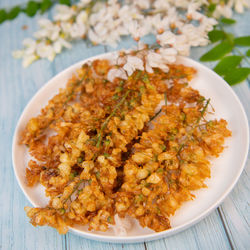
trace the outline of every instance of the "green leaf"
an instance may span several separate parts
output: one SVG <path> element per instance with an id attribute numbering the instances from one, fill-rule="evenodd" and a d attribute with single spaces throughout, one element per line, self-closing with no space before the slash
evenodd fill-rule
<path id="1" fill-rule="evenodd" d="M 246 52 L 246 56 L 250 57 L 250 49 Z"/>
<path id="2" fill-rule="evenodd" d="M 250 46 L 250 36 L 241 36 L 243 37 L 238 37 L 234 39 L 235 44 L 241 46 Z"/>
<path id="3" fill-rule="evenodd" d="M 61 4 L 68 5 L 69 6 L 71 4 L 70 0 L 59 0 L 60 5 Z"/>
<path id="4" fill-rule="evenodd" d="M 225 34 L 227 41 L 230 41 L 228 42 L 234 45 L 234 35 L 231 33 L 225 33 Z"/>
<path id="5" fill-rule="evenodd" d="M 4 22 L 7 18 L 7 14 L 5 10 L 4 9 L 0 9 L 0 24 Z"/>
<path id="6" fill-rule="evenodd" d="M 28 16 L 33 17 L 35 15 L 39 8 L 40 7 L 38 2 L 33 1 L 29 1 L 26 7 L 25 11 Z"/>
<path id="7" fill-rule="evenodd" d="M 40 7 L 41 11 L 41 13 L 42 13 L 46 12 L 50 7 L 51 9 L 52 4 L 53 4 L 51 0 L 43 0 L 41 3 Z"/>
<path id="8" fill-rule="evenodd" d="M 240 63 L 243 57 L 234 55 L 233 56 L 229 56 L 225 57 L 218 63 L 214 69 L 214 71 L 220 75 L 224 75 L 229 71 L 237 67 Z"/>
<path id="9" fill-rule="evenodd" d="M 209 3 L 208 10 L 210 12 L 214 12 L 214 11 L 216 8 L 216 4 L 212 3 L 210 5 Z"/>
<path id="10" fill-rule="evenodd" d="M 221 21 L 222 23 L 230 25 L 236 23 L 236 20 L 228 18 L 222 18 Z"/>
<path id="11" fill-rule="evenodd" d="M 221 58 L 228 53 L 232 51 L 233 47 L 233 46 L 230 42 L 226 41 L 224 41 L 219 44 L 203 55 L 200 59 L 200 60 L 205 62 L 206 61 L 213 61 L 217 60 Z"/>
<path id="12" fill-rule="evenodd" d="M 208 33 L 208 36 L 211 42 L 213 42 L 213 43 L 223 39 L 224 37 L 225 39 L 225 33 L 223 31 L 219 30 L 212 30 L 212 31 Z"/>
<path id="13" fill-rule="evenodd" d="M 250 73 L 250 68 L 235 68 L 229 71 L 228 71 L 224 78 L 226 82 L 228 82 L 229 85 L 234 85 L 243 81 L 246 80 Z"/>
<path id="14" fill-rule="evenodd" d="M 16 18 L 19 14 L 21 11 L 20 7 L 18 6 L 14 7 L 13 7 L 7 15 L 7 19 L 12 20 Z"/>

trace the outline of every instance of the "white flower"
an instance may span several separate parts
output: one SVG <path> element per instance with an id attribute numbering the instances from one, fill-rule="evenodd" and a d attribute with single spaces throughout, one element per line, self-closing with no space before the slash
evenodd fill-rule
<path id="1" fill-rule="evenodd" d="M 85 5 L 89 4 L 91 1 L 92 0 L 80 0 L 81 3 Z"/>
<path id="2" fill-rule="evenodd" d="M 198 20 L 199 20 L 204 16 L 198 11 L 197 11 L 199 8 L 200 7 L 199 4 L 195 3 L 190 3 L 188 6 L 187 14 L 186 14 L 189 19 Z"/>
<path id="3" fill-rule="evenodd" d="M 128 55 L 127 58 L 127 62 L 123 67 L 124 70 L 128 72 L 127 73 L 129 76 L 133 74 L 134 71 L 138 69 L 138 70 L 142 70 L 143 72 L 144 68 L 142 59 L 139 58 L 135 56 Z"/>
<path id="4" fill-rule="evenodd" d="M 191 24 L 186 24 L 182 29 L 182 34 L 184 34 L 187 38 L 187 42 L 192 46 L 203 46 L 207 44 L 208 43 L 208 39 L 204 30 L 203 30 L 198 27 L 196 27 Z"/>
<path id="5" fill-rule="evenodd" d="M 80 25 L 81 24 L 86 24 L 88 20 L 88 15 L 86 11 L 82 11 L 77 15 L 76 19 L 76 23 Z"/>
<path id="6" fill-rule="evenodd" d="M 169 68 L 166 64 L 170 64 L 176 61 L 177 52 L 176 49 L 172 48 L 160 48 L 157 52 L 153 51 L 149 51 L 146 55 L 146 71 L 150 73 L 153 73 L 153 69 L 151 68 L 159 68 L 163 70 L 164 72 L 168 72 Z"/>
<path id="7" fill-rule="evenodd" d="M 153 69 L 152 68 L 161 66 L 161 67 L 163 66 L 163 62 L 162 57 L 159 53 L 156 53 L 152 51 L 148 52 L 148 53 L 146 57 L 146 66 L 145 68 L 147 72 L 152 73 L 153 73 Z M 167 71 L 168 69 L 169 68 L 165 65 L 164 64 L 165 70 L 163 71 Z"/>
<path id="8" fill-rule="evenodd" d="M 203 7 L 211 3 L 216 4 L 216 8 L 213 14 L 216 19 L 222 16 L 231 17 L 233 8 L 241 14 L 245 8 L 250 8 L 250 0 L 186 0 L 127 0 L 121 2 L 117 0 L 98 1 L 93 4 L 90 0 L 82 0 L 71 7 L 64 5 L 57 5 L 55 14 L 52 21 L 45 19 L 39 19 L 40 30 L 34 33 L 34 36 L 38 41 L 32 39 L 24 42 L 24 49 L 14 52 L 12 56 L 25 58 L 27 64 L 35 58 L 39 57 L 44 58 L 53 59 L 55 55 L 61 52 L 63 48 L 71 48 L 70 41 L 80 39 L 88 39 L 94 44 L 98 44 L 107 45 L 115 47 L 123 35 L 130 35 L 137 41 L 147 34 L 155 34 L 158 44 L 162 47 L 158 52 L 152 51 L 147 55 L 143 49 L 137 53 L 136 57 L 129 56 L 121 57 L 118 61 L 128 60 L 122 64 L 130 76 L 137 69 L 143 69 L 143 58 L 147 72 L 152 72 L 155 66 L 157 65 L 167 72 L 167 64 L 173 62 L 177 52 L 181 55 L 189 55 L 191 46 L 204 46 L 208 44 L 208 32 L 212 30 L 217 23 L 215 19 L 205 16 L 202 11 Z M 114 71 L 111 75 L 119 74 Z M 194 23 L 192 20 L 198 20 Z M 144 15 L 149 11 L 148 15 Z"/>
<path id="9" fill-rule="evenodd" d="M 92 29 L 89 29 L 88 34 L 89 39 L 95 44 L 98 44 L 103 40 L 99 37 L 98 36 Z"/>
<path id="10" fill-rule="evenodd" d="M 250 6 L 250 1 L 248 0 L 233 0 L 234 7 L 236 11 L 236 12 L 241 13 L 245 12 L 244 11 L 244 7 L 247 8 L 249 8 Z"/>
<path id="11" fill-rule="evenodd" d="M 29 66 L 31 64 L 36 60 L 39 58 L 33 54 L 34 55 L 29 55 L 24 57 L 22 62 L 22 66 L 25 68 Z"/>
<path id="12" fill-rule="evenodd" d="M 134 0 L 134 4 L 138 6 L 139 8 L 144 9 L 149 9 L 150 7 L 150 0 Z"/>
<path id="13" fill-rule="evenodd" d="M 154 0 L 153 7 L 157 10 L 162 10 L 160 11 L 167 10 L 170 8 L 170 5 L 168 1 L 164 0 L 156 0 L 155 2 Z"/>
<path id="14" fill-rule="evenodd" d="M 38 39 L 50 39 L 48 40 L 55 41 L 59 36 L 59 34 L 61 30 L 59 26 L 53 23 L 47 19 L 41 19 L 39 22 L 39 24 L 42 29 L 34 33 L 34 37 Z"/>
<path id="15" fill-rule="evenodd" d="M 66 35 L 69 34 L 70 34 L 72 26 L 72 23 L 68 22 L 61 22 L 61 25 L 62 33 Z"/>
<path id="16" fill-rule="evenodd" d="M 53 44 L 53 48 L 55 53 L 58 54 L 61 52 L 64 47 L 68 49 L 69 49 L 73 46 L 71 44 L 62 38 L 60 38 L 55 42 Z"/>
<path id="17" fill-rule="evenodd" d="M 127 231 L 131 229 L 132 225 L 132 223 L 131 219 L 127 216 L 123 218 L 119 217 L 118 213 L 117 215 L 116 213 L 114 217 L 115 221 L 115 226 L 113 226 L 113 227 L 115 234 L 115 235 L 120 236 L 125 236 L 127 235 Z"/>
<path id="18" fill-rule="evenodd" d="M 159 55 L 160 53 L 163 58 L 165 62 L 165 63 L 169 63 L 170 64 L 175 62 L 176 60 L 177 53 L 176 49 L 172 48 L 160 48 L 159 51 Z"/>
<path id="19" fill-rule="evenodd" d="M 50 60 L 51 61 L 53 60 L 55 56 L 55 52 L 52 45 L 48 44 L 44 43 L 46 42 L 42 42 L 37 44 L 36 52 L 38 56 L 42 58 L 46 58 Z"/>
<path id="20" fill-rule="evenodd" d="M 154 31 L 153 29 L 153 33 L 158 33 L 162 33 L 166 30 L 170 30 L 169 29 L 170 22 L 169 17 L 165 17 L 161 18 L 163 17 L 159 14 L 155 14 L 157 15 L 150 17 L 151 19 L 152 27 L 157 31 L 155 32 Z"/>
<path id="21" fill-rule="evenodd" d="M 80 2 L 76 5 L 81 8 L 82 8 L 89 4 L 91 1 L 92 0 L 80 0 Z"/>
<path id="22" fill-rule="evenodd" d="M 27 38 L 23 40 L 23 45 L 25 48 L 24 47 L 25 55 L 30 55 L 34 53 L 36 49 L 36 45 L 37 45 L 36 41 L 30 38 Z"/>
<path id="23" fill-rule="evenodd" d="M 126 71 L 125 73 L 124 69 L 120 68 L 113 68 L 111 69 L 110 69 L 108 73 L 107 78 L 110 82 L 114 82 L 112 81 L 116 78 L 120 78 L 126 80 L 127 78 Z"/>
<path id="24" fill-rule="evenodd" d="M 156 36 L 157 41 L 161 46 L 170 45 L 172 46 L 176 41 L 176 35 L 170 31 L 167 31 L 161 34 Z"/>
<path id="25" fill-rule="evenodd" d="M 190 46 L 188 42 L 187 37 L 184 35 L 179 35 L 177 36 L 176 37 L 176 41 L 173 46 L 178 52 L 179 54 L 184 56 L 188 56 L 190 51 Z"/>
<path id="26" fill-rule="evenodd" d="M 70 36 L 73 38 L 83 38 L 83 37 L 86 33 L 86 26 L 83 24 L 79 25 L 81 24 L 74 23 L 71 28 L 70 32 Z"/>
<path id="27" fill-rule="evenodd" d="M 216 4 L 216 8 L 214 12 L 213 13 L 213 17 L 217 19 L 222 16 L 226 17 L 227 18 L 231 18 L 232 16 L 232 8 L 230 6 L 222 4 L 218 4 L 217 6 Z"/>
<path id="28" fill-rule="evenodd" d="M 65 5 L 57 5 L 56 8 L 57 13 L 54 17 L 54 20 L 57 21 L 66 21 L 72 18 L 75 13 L 74 9 Z"/>
<path id="29" fill-rule="evenodd" d="M 151 23 L 149 23 L 147 19 L 146 19 L 141 22 L 139 20 L 135 20 L 128 22 L 124 23 L 125 27 L 127 30 L 129 34 L 131 34 L 134 39 L 134 40 L 139 41 L 141 37 L 146 36 L 144 35 L 148 34 L 151 29 Z"/>
<path id="30" fill-rule="evenodd" d="M 218 22 L 213 18 L 208 18 L 204 16 L 202 19 L 202 21 L 200 23 L 201 30 L 202 28 L 206 33 L 212 30 L 213 30 L 214 27 L 212 26 L 215 26 Z"/>

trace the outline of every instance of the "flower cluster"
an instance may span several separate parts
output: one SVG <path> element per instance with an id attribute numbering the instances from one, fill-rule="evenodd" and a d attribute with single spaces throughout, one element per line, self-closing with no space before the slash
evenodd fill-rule
<path id="1" fill-rule="evenodd" d="M 216 7 L 214 13 L 213 11 L 213 16 L 216 18 L 223 16 L 227 18 L 228 18 L 232 17 L 233 11 L 234 10 L 239 13 L 243 13 L 245 8 L 249 8 L 250 6 L 250 0 L 230 0 L 226 1 L 216 0 L 211 0 L 212 3 L 216 4 Z"/>
<path id="2" fill-rule="evenodd" d="M 125 51 L 115 52 L 113 56 L 113 64 L 112 68 L 108 71 L 108 80 L 112 82 L 116 78 L 120 78 L 126 80 L 130 76 L 137 70 L 145 71 L 145 70 L 149 73 L 153 73 L 153 68 L 159 68 L 165 72 L 168 72 L 169 69 L 167 65 L 175 62 L 176 60 L 177 50 L 173 48 L 167 46 L 163 46 L 159 48 L 151 48 L 144 44 L 140 42 L 138 44 L 138 48 L 127 53 Z"/>
<path id="3" fill-rule="evenodd" d="M 147 71 L 157 62 L 161 61 L 164 55 L 172 58 L 178 54 L 188 56 L 191 46 L 206 46 L 209 42 L 207 34 L 211 31 L 216 23 L 216 19 L 222 15 L 228 17 L 231 15 L 233 7 L 239 12 L 243 11 L 244 7 L 250 7 L 249 0 L 230 0 L 226 2 L 219 0 L 158 0 L 154 1 L 148 0 L 128 0 L 121 4 L 118 0 L 98 1 L 82 0 L 76 4 L 70 7 L 63 5 L 57 5 L 53 21 L 46 19 L 39 20 L 40 30 L 34 33 L 34 39 L 28 38 L 23 41 L 23 49 L 13 52 L 14 58 L 23 58 L 23 66 L 26 67 L 34 61 L 42 58 L 46 58 L 52 61 L 57 54 L 61 53 L 63 48 L 71 48 L 71 42 L 78 39 L 86 39 L 92 42 L 92 44 L 101 44 L 115 47 L 120 40 L 122 36 L 131 35 L 137 42 L 142 37 L 148 34 L 152 34 L 156 36 L 157 42 L 162 48 L 159 49 L 161 53 L 153 53 L 148 55 Z M 204 8 L 212 3 L 216 3 L 216 8 L 214 12 L 214 17 L 209 17 L 204 14 Z M 128 74 L 131 74 L 131 68 L 128 64 L 127 68 Z M 142 62 L 137 61 L 139 69 Z M 134 59 L 128 58 L 128 62 Z"/>

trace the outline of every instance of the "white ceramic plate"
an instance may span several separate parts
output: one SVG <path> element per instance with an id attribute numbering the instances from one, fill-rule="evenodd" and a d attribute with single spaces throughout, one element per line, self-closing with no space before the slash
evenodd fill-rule
<path id="1" fill-rule="evenodd" d="M 247 155 L 249 142 L 249 133 L 247 118 L 241 103 L 233 91 L 224 80 L 212 71 L 199 63 L 187 58 L 180 57 L 177 62 L 185 65 L 194 67 L 197 71 L 197 75 L 191 82 L 192 87 L 199 90 L 201 94 L 207 98 L 211 97 L 211 104 L 215 109 L 216 117 L 226 119 L 229 123 L 228 127 L 232 132 L 232 137 L 226 139 L 226 148 L 220 157 L 213 160 L 211 178 L 206 181 L 208 188 L 199 190 L 195 192 L 196 198 L 192 201 L 186 202 L 176 213 L 171 219 L 172 228 L 162 232 L 156 233 L 149 229 L 143 229 L 135 222 L 132 230 L 125 236 L 115 236 L 112 228 L 105 233 L 88 231 L 87 226 L 82 227 L 70 228 L 70 231 L 87 238 L 95 240 L 120 243 L 127 243 L 153 240 L 165 237 L 181 231 L 187 228 L 201 220 L 217 207 L 229 193 L 236 183 L 244 167 Z M 17 143 L 21 132 L 30 118 L 38 114 L 43 106 L 57 93 L 59 88 L 64 87 L 67 81 L 75 71 L 78 68 L 87 61 L 102 58 L 112 59 L 112 53 L 107 53 L 77 63 L 57 75 L 41 88 L 31 100 L 23 111 L 16 128 L 13 141 L 13 149 L 12 153 L 14 170 L 18 183 L 26 196 L 33 206 L 45 206 L 47 202 L 47 198 L 45 198 L 43 187 L 40 185 L 34 188 L 30 188 L 25 185 L 25 169 L 27 165 L 28 155 L 26 147 Z"/>

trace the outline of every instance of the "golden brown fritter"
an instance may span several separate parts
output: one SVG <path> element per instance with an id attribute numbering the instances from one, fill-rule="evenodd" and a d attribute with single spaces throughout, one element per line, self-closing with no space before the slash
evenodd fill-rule
<path id="1" fill-rule="evenodd" d="M 167 74 L 156 68 L 153 74 L 137 70 L 126 80 L 117 78 L 112 82 L 108 81 L 107 73 L 111 67 L 108 60 L 97 60 L 89 64 L 84 64 L 68 82 L 65 89 L 61 89 L 57 95 L 53 97 L 37 117 L 31 118 L 22 134 L 21 143 L 29 146 L 29 152 L 33 159 L 29 162 L 26 172 L 27 185 L 32 186 L 40 182 L 45 188 L 46 196 L 50 196 L 50 203 L 44 208 L 24 208 L 33 225 L 48 225 L 57 229 L 59 233 L 66 233 L 69 226 L 76 224 L 89 225 L 89 229 L 106 231 L 109 224 L 114 224 L 114 214 L 123 217 L 127 214 L 138 220 L 143 227 L 148 227 L 156 231 L 162 231 L 170 228 L 169 218 L 180 207 L 183 202 L 193 198 L 191 191 L 200 188 L 205 187 L 204 180 L 210 176 L 210 167 L 209 156 L 218 156 L 223 150 L 224 138 L 231 135 L 225 120 L 218 120 L 207 121 L 205 117 L 210 101 L 201 96 L 198 92 L 187 85 L 195 73 L 195 69 L 181 65 L 169 65 L 170 70 Z M 165 107 L 155 115 L 156 109 L 160 102 L 165 99 Z M 149 122 L 153 123 L 153 128 L 149 129 Z"/>

